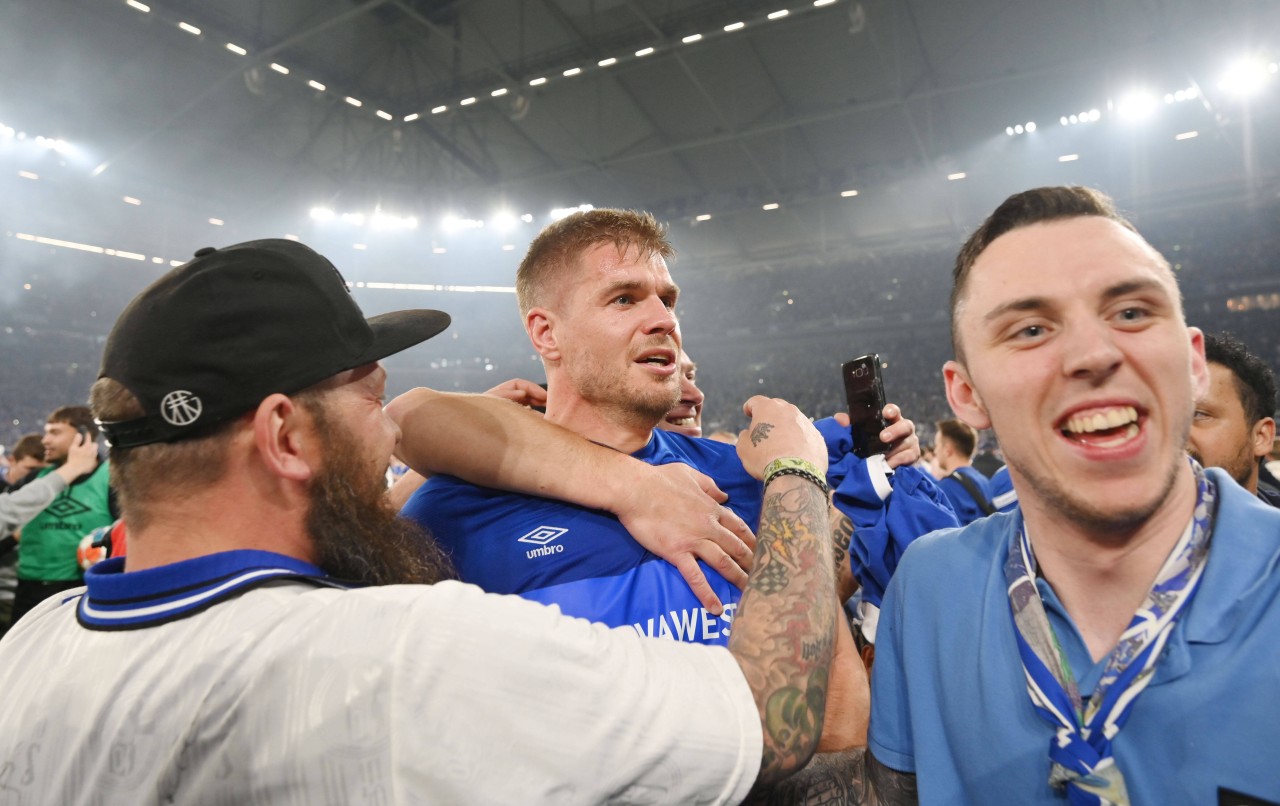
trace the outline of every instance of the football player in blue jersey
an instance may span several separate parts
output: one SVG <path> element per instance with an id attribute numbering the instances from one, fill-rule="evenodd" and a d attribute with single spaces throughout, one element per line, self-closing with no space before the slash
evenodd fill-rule
<path id="1" fill-rule="evenodd" d="M 615 210 L 591 210 L 554 222 L 534 240 L 517 273 L 517 296 L 527 333 L 543 360 L 547 378 L 546 419 L 585 438 L 654 465 L 669 466 L 723 492 L 728 498 L 718 517 L 728 530 L 741 535 L 759 520 L 761 484 L 744 472 L 734 447 L 657 429 L 681 402 L 684 376 L 679 326 L 675 311 L 679 292 L 665 261 L 674 254 L 664 229 L 649 214 Z M 484 489 L 445 475 L 433 479 L 411 497 L 402 514 L 428 527 L 450 551 L 462 577 L 486 588 L 559 605 L 565 612 L 616 626 L 631 626 L 642 634 L 708 643 L 726 643 L 743 573 L 726 555 L 712 567 L 687 556 L 674 568 L 631 539 L 626 528 L 612 514 L 551 500 Z M 407 435 L 402 448 L 411 450 L 416 430 L 411 393 L 408 400 L 394 403 L 389 410 Z M 889 426 L 884 437 L 897 449 L 914 450 L 914 425 L 901 419 Z M 695 418 L 700 399 L 690 396 L 682 422 Z"/>

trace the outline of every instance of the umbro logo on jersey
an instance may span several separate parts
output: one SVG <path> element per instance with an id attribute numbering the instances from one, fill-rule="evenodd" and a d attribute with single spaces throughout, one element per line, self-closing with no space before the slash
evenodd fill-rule
<path id="1" fill-rule="evenodd" d="M 555 540 L 567 532 L 566 528 L 545 526 L 540 526 L 518 539 L 520 542 L 531 543 L 542 546 Z"/>
<path id="2" fill-rule="evenodd" d="M 566 528 L 546 526 L 540 526 L 518 539 L 518 542 L 532 543 L 539 547 L 525 551 L 529 559 L 564 552 L 563 544 L 548 545 L 567 532 Z"/>

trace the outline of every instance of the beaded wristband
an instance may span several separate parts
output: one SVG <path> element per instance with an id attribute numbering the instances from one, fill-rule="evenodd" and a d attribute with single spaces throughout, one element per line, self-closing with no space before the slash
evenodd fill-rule
<path id="1" fill-rule="evenodd" d="M 779 458 L 769 463 L 765 468 L 763 483 L 766 487 L 773 480 L 779 476 L 786 475 L 793 475 L 811 482 L 820 488 L 824 495 L 830 495 L 830 488 L 815 465 L 805 460 L 797 458 Z"/>

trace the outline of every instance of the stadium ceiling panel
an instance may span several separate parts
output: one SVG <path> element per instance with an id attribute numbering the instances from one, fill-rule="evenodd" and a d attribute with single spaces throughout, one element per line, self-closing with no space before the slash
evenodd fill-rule
<path id="1" fill-rule="evenodd" d="M 342 209 L 383 207 L 429 215 L 445 207 L 480 218 L 498 202 L 526 211 L 584 202 L 649 208 L 675 223 L 713 214 L 712 254 L 737 259 L 805 250 L 834 251 L 912 210 L 938 211 L 913 224 L 928 232 L 960 232 L 994 198 L 1035 181 L 1092 180 L 1089 166 L 1108 165 L 1118 194 L 1185 196 L 1176 172 L 1133 167 L 1134 132 L 1120 129 L 1115 102 L 1133 85 L 1161 94 L 1198 87 L 1197 99 L 1174 110 L 1142 135 L 1160 143 L 1195 129 L 1214 166 L 1237 166 L 1193 179 L 1194 193 L 1265 192 L 1276 185 L 1277 82 L 1248 112 L 1216 89 L 1225 62 L 1246 50 L 1273 64 L 1280 51 L 1280 9 L 1267 2 L 1021 3 L 1004 0 L 723 0 L 684 2 L 665 0 L 269 0 L 211 3 L 194 0 L 13 0 L 0 10 L 0 123 L 55 133 L 82 148 L 88 172 L 181 199 L 214 199 L 259 215 L 322 201 Z M 1058 122 L 1095 108 L 1104 116 L 1091 130 Z M 1035 136 L 1006 137 L 1005 128 L 1039 122 Z M 928 205 L 913 204 L 905 190 L 935 196 Z M 1078 154 L 1069 170 L 1057 158 Z M 876 206 L 865 219 L 856 204 Z"/>

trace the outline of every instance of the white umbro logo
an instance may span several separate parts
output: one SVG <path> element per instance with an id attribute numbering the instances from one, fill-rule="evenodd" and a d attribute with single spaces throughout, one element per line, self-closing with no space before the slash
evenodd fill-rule
<path id="1" fill-rule="evenodd" d="M 536 528 L 518 539 L 519 542 L 523 542 L 530 543 L 541 546 L 553 541 L 567 532 L 566 528 L 547 526 L 543 525 Z"/>

